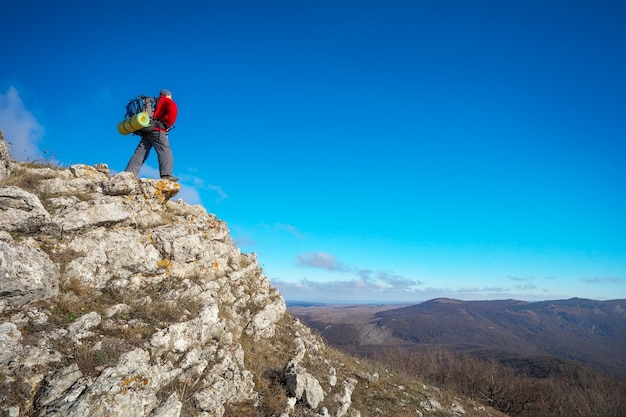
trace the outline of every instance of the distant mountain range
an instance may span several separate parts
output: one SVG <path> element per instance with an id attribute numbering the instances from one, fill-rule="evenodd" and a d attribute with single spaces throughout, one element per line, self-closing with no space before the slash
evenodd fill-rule
<path id="1" fill-rule="evenodd" d="M 363 316 L 363 311 L 352 307 L 342 312 L 349 315 L 337 315 L 338 306 L 333 306 L 334 314 L 324 313 L 321 307 L 292 309 L 292 314 L 302 317 L 307 324 L 334 338 L 338 337 L 337 327 L 343 328 L 340 334 L 355 335 L 355 330 L 372 334 L 372 327 L 376 327 L 379 334 L 390 333 L 389 344 L 407 344 L 415 347 L 444 346 L 454 351 L 470 353 L 485 357 L 491 356 L 519 367 L 521 362 L 537 367 L 536 373 L 549 372 L 537 365 L 551 358 L 582 363 L 626 379 L 626 299 L 599 301 L 577 298 L 566 300 L 527 302 L 515 300 L 480 301 L 465 301 L 443 298 L 439 298 L 415 305 L 399 308 L 386 307 L 370 314 L 368 319 L 355 320 L 349 317 L 350 311 Z M 368 345 L 365 339 L 352 348 L 357 352 L 376 348 Z M 334 326 L 336 333 L 330 333 Z"/>

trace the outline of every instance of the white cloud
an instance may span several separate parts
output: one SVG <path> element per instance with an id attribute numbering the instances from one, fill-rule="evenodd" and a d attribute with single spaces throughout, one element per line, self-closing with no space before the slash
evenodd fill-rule
<path id="1" fill-rule="evenodd" d="M 418 285 L 424 285 L 421 281 L 409 278 L 396 274 L 382 271 L 376 272 L 370 270 L 362 269 L 357 272 L 358 276 L 363 280 L 367 282 L 375 282 L 377 281 L 385 284 L 385 285 L 399 289 L 403 288 L 408 289 Z"/>
<path id="2" fill-rule="evenodd" d="M 334 272 L 343 272 L 354 273 L 358 278 L 358 282 L 370 283 L 386 287 L 401 288 L 409 288 L 423 284 L 422 282 L 396 274 L 391 272 L 381 271 L 376 272 L 368 269 L 361 269 L 357 267 L 351 267 L 339 261 L 331 254 L 324 252 L 310 252 L 297 255 L 296 260 L 297 265 L 327 270 Z"/>
<path id="3" fill-rule="evenodd" d="M 581 281 L 588 284 L 605 284 L 609 283 L 614 284 L 619 284 L 623 283 L 623 280 L 619 278 L 615 277 L 596 277 L 592 278 L 581 278 Z"/>
<path id="4" fill-rule="evenodd" d="M 392 272 L 368 270 L 349 266 L 339 261 L 331 254 L 324 252 L 309 252 L 300 254 L 296 258 L 297 265 L 320 269 L 333 272 L 355 274 L 354 278 L 319 282 L 312 281 L 305 279 L 294 285 L 280 280 L 280 284 L 290 291 L 295 291 L 300 287 L 299 292 L 306 292 L 310 294 L 317 294 L 323 298 L 331 294 L 339 294 L 346 299 L 362 299 L 366 297 L 372 297 L 375 293 L 385 298 L 396 297 L 396 299 L 403 299 L 414 297 L 417 287 L 423 285 L 421 281 L 399 275 Z"/>
<path id="5" fill-rule="evenodd" d="M 539 288 L 535 285 L 533 284 L 527 284 L 525 285 L 519 285 L 515 287 L 517 289 L 523 291 L 537 290 Z"/>
<path id="6" fill-rule="evenodd" d="M 372 302 L 376 300 L 385 301 L 416 301 L 418 296 L 422 296 L 422 291 L 417 288 L 423 284 L 421 281 L 386 271 L 375 271 L 354 267 L 350 267 L 339 261 L 331 254 L 324 252 L 309 252 L 300 254 L 296 258 L 297 265 L 320 269 L 332 272 L 354 274 L 354 277 L 349 277 L 345 279 L 316 281 L 304 278 L 296 282 L 279 279 L 272 279 L 272 283 L 278 288 L 286 299 L 291 300 L 327 302 Z"/>
<path id="7" fill-rule="evenodd" d="M 19 161 L 30 160 L 34 160 L 41 157 L 41 152 L 37 145 L 38 142 L 44 134 L 44 130 L 32 113 L 25 108 L 18 91 L 15 87 L 11 86 L 5 94 L 0 94 L 0 130 L 2 130 L 5 141 L 10 143 L 10 152 L 12 157 Z"/>
<path id="8" fill-rule="evenodd" d="M 395 274 L 386 272 L 379 272 L 377 276 L 378 280 L 385 283 L 391 287 L 399 289 L 409 289 L 417 285 L 422 285 L 422 282 L 418 281 Z"/>
<path id="9" fill-rule="evenodd" d="M 333 271 L 347 271 L 348 268 L 336 260 L 333 255 L 323 252 L 311 252 L 307 253 L 298 254 L 296 258 L 298 265 L 305 266 Z"/>

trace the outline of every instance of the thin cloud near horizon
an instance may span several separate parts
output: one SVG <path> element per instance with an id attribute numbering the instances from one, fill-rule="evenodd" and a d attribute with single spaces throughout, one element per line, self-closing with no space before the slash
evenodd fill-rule
<path id="1" fill-rule="evenodd" d="M 621 279 L 616 277 L 595 277 L 593 278 L 581 278 L 580 281 L 584 283 L 591 284 L 598 284 L 617 283 L 622 283 L 625 281 Z"/>
<path id="2" fill-rule="evenodd" d="M 316 252 L 308 252 L 302 253 L 296 256 L 296 265 L 324 270 L 326 271 L 344 273 L 350 273 L 354 274 L 354 278 L 341 280 L 335 280 L 319 282 L 304 278 L 300 281 L 295 283 L 296 287 L 307 287 L 310 289 L 323 289 L 323 291 L 335 292 L 339 291 L 350 292 L 354 291 L 361 292 L 372 292 L 377 293 L 384 292 L 411 293 L 415 291 L 416 287 L 423 285 L 421 281 L 403 276 L 392 272 L 384 271 L 376 271 L 355 267 L 351 267 L 344 263 L 337 260 L 332 254 L 324 252 L 318 251 Z M 279 280 L 283 286 L 288 285 L 286 282 Z"/>
<path id="3" fill-rule="evenodd" d="M 428 286 L 408 287 L 400 285 L 390 286 L 382 282 L 357 278 L 344 280 L 324 281 L 317 281 L 305 278 L 296 281 L 286 280 L 279 278 L 270 278 L 272 285 L 276 287 L 287 302 L 309 302 L 362 304 L 379 303 L 418 303 L 439 298 L 447 298 L 468 301 L 479 301 L 501 299 L 514 299 L 529 302 L 546 300 L 550 299 L 554 300 L 572 298 L 562 294 L 552 293 L 544 289 L 539 289 L 534 293 L 530 293 L 523 296 L 511 293 L 511 288 L 494 286 L 450 288 Z"/>

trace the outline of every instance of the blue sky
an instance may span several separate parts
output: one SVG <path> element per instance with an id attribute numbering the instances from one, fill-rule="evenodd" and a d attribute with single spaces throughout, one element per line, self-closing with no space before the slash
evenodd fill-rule
<path id="1" fill-rule="evenodd" d="M 136 145 L 136 137 L 125 137 L 115 131 L 130 97 L 170 89 L 179 107 L 179 119 L 170 137 L 175 159 L 174 173 L 181 178 L 183 200 L 202 205 L 225 221 L 242 252 L 256 252 L 265 273 L 288 301 L 347 302 L 417 302 L 443 296 L 466 300 L 509 298 L 535 300 L 577 297 L 599 299 L 626 299 L 626 2 L 565 0 L 263 1 L 150 2 L 144 5 L 118 2 L 35 2 L 27 0 L 2 6 L 0 85 L 0 127 L 18 160 L 53 160 L 64 165 L 106 163 L 115 173 L 123 170 Z M 158 165 L 153 153 L 140 175 L 155 178 Z"/>

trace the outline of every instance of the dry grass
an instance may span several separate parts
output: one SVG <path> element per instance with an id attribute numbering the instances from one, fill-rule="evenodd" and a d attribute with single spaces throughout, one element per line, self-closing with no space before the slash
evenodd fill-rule
<path id="1" fill-rule="evenodd" d="M 0 392 L 0 402 L 6 402 L 7 405 L 18 405 L 27 403 L 31 401 L 31 385 L 26 381 L 27 375 L 20 375 L 14 380 L 9 383 L 5 383 L 5 376 L 0 372 L 0 386 L 6 387 L 6 392 Z"/>
<path id="2" fill-rule="evenodd" d="M 109 319 L 109 325 L 100 327 L 97 332 L 103 337 L 82 340 L 82 345 L 77 346 L 68 338 L 49 339 L 50 348 L 62 354 L 68 362 L 75 361 L 85 375 L 97 375 L 105 367 L 115 364 L 120 355 L 144 344 L 147 339 L 161 326 L 197 317 L 201 307 L 200 301 L 189 298 L 182 298 L 178 300 L 169 300 L 164 298 L 164 293 L 168 291 L 169 286 L 148 286 L 136 291 L 120 291 L 109 288 L 99 290 L 83 283 L 77 279 L 72 279 L 60 287 L 60 294 L 56 297 L 34 303 L 33 307 L 45 312 L 48 316 L 47 323 L 39 325 L 29 324 L 20 329 L 24 338 L 23 344 L 36 346 L 43 335 L 54 329 L 66 328 L 86 313 L 96 312 L 103 316 L 109 307 L 122 303 L 132 306 L 129 311 Z M 98 349 L 93 349 L 97 342 Z M 146 300 L 142 303 L 136 300 Z"/>
<path id="3" fill-rule="evenodd" d="M 119 340 L 107 338 L 103 341 L 101 349 L 94 350 L 91 346 L 85 344 L 74 347 L 71 358 L 76 363 L 83 374 L 89 376 L 97 376 L 105 367 L 114 366 L 117 362 L 120 356 L 128 350 L 128 346 Z"/>
<path id="4" fill-rule="evenodd" d="M 291 329 L 292 318 L 285 315 L 277 325 L 281 330 L 270 340 L 263 339 L 255 341 L 252 337 L 244 334 L 239 341 L 245 353 L 245 367 L 254 374 L 255 389 L 259 395 L 258 403 L 250 402 L 226 405 L 226 412 L 223 417 L 262 417 L 279 416 L 285 409 L 287 402 L 287 396 L 284 384 L 281 378 L 281 372 L 289 360 L 293 357 L 296 347 Z"/>
<path id="5" fill-rule="evenodd" d="M 27 169 L 29 166 L 35 168 L 44 168 L 44 167 L 56 169 L 56 167 L 41 165 L 21 163 L 20 167 L 12 169 L 11 174 L 0 180 L 0 187 L 16 186 L 32 193 L 37 193 L 37 185 L 42 180 L 52 178 L 55 176 L 54 172 L 49 172 L 35 171 Z"/>

